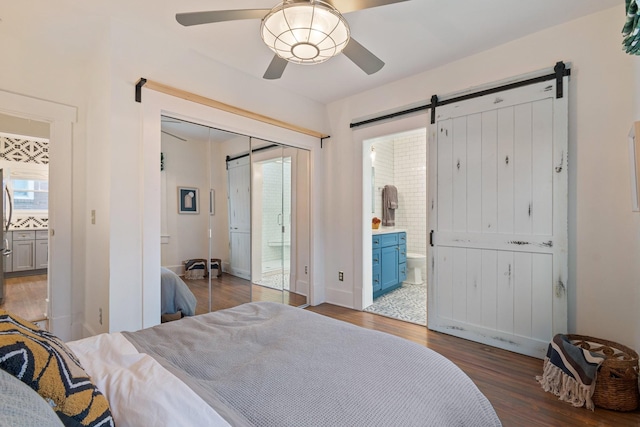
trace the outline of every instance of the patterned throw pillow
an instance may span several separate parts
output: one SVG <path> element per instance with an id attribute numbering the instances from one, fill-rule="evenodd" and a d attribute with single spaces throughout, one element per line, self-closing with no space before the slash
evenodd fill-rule
<path id="1" fill-rule="evenodd" d="M 66 426 L 114 426 L 113 420 L 107 400 L 92 382 L 77 358 L 62 340 L 30 323 L 4 310 L 0 310 L 0 368 L 13 375 L 28 385 L 44 398 L 52 407 Z"/>

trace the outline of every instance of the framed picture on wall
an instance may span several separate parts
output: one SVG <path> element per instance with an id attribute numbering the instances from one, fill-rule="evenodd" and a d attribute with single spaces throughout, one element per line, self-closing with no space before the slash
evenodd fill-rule
<path id="1" fill-rule="evenodd" d="M 198 188 L 192 187 L 178 187 L 178 213 L 183 214 L 199 214 L 199 195 Z"/>

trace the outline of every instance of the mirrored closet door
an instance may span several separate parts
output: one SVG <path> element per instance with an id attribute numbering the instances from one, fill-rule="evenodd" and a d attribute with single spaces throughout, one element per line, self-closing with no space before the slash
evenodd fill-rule
<path id="1" fill-rule="evenodd" d="M 309 268 L 309 156 L 308 151 L 254 138 L 251 142 L 252 150 L 252 266 L 253 300 L 277 301 L 296 306 L 307 304 Z"/>
<path id="2" fill-rule="evenodd" d="M 194 295 L 196 301 L 195 314 L 227 308 L 251 301 L 275 301 L 297 306 L 306 304 L 309 290 L 310 265 L 309 202 L 309 155 L 308 151 L 205 126 L 170 117 L 162 117 L 161 148 L 161 180 L 162 206 L 161 220 L 162 306 L 163 314 L 182 308 L 190 296 L 180 297 L 180 287 Z M 184 314 L 191 315 L 189 307 Z"/>
<path id="3" fill-rule="evenodd" d="M 162 309 L 163 313 L 180 310 L 187 315 L 191 314 L 189 290 L 196 298 L 195 315 L 234 306 L 251 301 L 250 270 L 250 175 L 249 160 L 250 138 L 248 137 L 169 117 L 162 117 L 161 148 L 161 221 Z M 166 270 L 176 274 L 171 275 Z"/>

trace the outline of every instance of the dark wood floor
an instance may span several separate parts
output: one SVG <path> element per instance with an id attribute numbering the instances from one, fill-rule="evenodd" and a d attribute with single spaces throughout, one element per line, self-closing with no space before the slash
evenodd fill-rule
<path id="1" fill-rule="evenodd" d="M 284 303 L 295 306 L 299 306 L 306 303 L 306 297 L 286 291 L 281 291 L 260 285 L 252 284 L 250 281 L 225 273 L 216 278 L 212 278 L 211 283 L 211 310 L 214 311 L 235 306 L 252 301 L 268 301 Z M 182 278 L 196 297 L 197 301 L 196 310 L 196 314 L 201 314 L 209 312 L 209 296 L 208 279 L 189 280 Z"/>
<path id="2" fill-rule="evenodd" d="M 467 373 L 493 405 L 504 426 L 640 426 L 640 411 L 624 413 L 597 408 L 592 412 L 583 408 L 574 408 L 569 404 L 559 401 L 554 395 L 544 392 L 534 378 L 542 372 L 542 360 L 520 355 L 429 330 L 422 326 L 380 316 L 372 313 L 362 312 L 326 304 L 306 309 L 331 317 L 371 329 L 377 330 L 405 338 L 432 349 L 445 356 Z"/>
<path id="3" fill-rule="evenodd" d="M 0 308 L 11 312 L 26 320 L 33 322 L 44 320 L 46 318 L 47 304 L 47 274 L 39 275 L 5 278 L 5 298 L 3 303 Z"/>
<path id="4" fill-rule="evenodd" d="M 328 304 L 321 304 L 308 310 L 364 327 L 396 335 L 433 349 L 454 362 L 472 379 L 493 405 L 504 426 L 640 426 L 640 411 L 624 413 L 597 408 L 592 412 L 582 408 L 574 408 L 568 404 L 560 401 L 550 393 L 545 393 L 534 378 L 542 372 L 542 361 L 458 338 L 430 331 L 426 327 L 385 317 L 371 313 L 357 311 Z M 5 303 L 1 307 L 32 321 L 40 320 L 46 308 L 46 275 L 21 277 L 8 279 L 6 283 L 7 293 Z M 248 281 L 224 273 L 220 279 L 212 279 L 212 308 L 216 310 L 233 306 L 250 301 L 250 286 Z M 294 294 L 282 294 L 269 288 L 253 285 L 253 299 L 283 302 L 297 306 L 305 303 L 304 298 Z M 198 299 L 197 314 L 208 312 L 208 280 L 188 280 L 188 284 Z"/>

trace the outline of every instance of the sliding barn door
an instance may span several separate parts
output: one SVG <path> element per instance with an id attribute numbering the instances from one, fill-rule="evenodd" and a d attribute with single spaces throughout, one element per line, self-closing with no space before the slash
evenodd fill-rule
<path id="1" fill-rule="evenodd" d="M 567 93 L 568 82 L 565 76 L 563 98 L 556 98 L 555 81 L 549 81 L 436 108 L 436 123 L 430 127 L 430 226 L 433 231 L 429 259 L 429 292 L 428 325 L 431 329 L 532 356 L 543 357 L 549 342 L 555 333 L 567 332 L 567 130 L 568 126 Z"/>
<path id="2" fill-rule="evenodd" d="M 228 176 L 228 201 L 230 260 L 229 270 L 231 274 L 249 280 L 251 277 L 251 219 L 250 180 L 251 176 L 250 172 L 249 157 L 248 156 L 227 162 Z"/>

